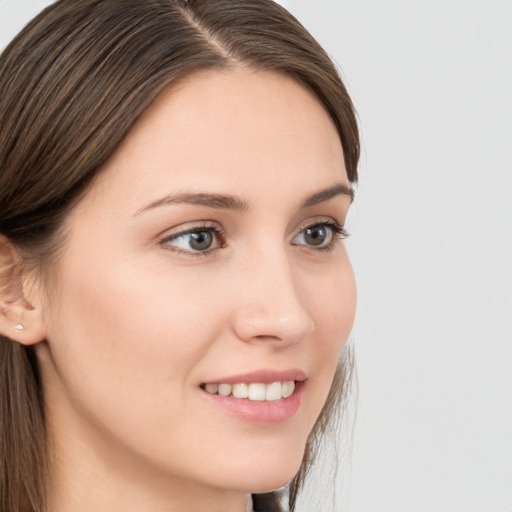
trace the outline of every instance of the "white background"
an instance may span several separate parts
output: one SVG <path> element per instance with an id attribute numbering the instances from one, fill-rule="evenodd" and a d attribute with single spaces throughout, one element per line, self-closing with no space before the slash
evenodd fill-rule
<path id="1" fill-rule="evenodd" d="M 349 225 L 352 236 L 348 243 L 358 280 L 359 310 L 353 337 L 358 355 L 359 401 L 351 457 L 345 457 L 338 481 L 340 491 L 336 510 L 350 512 L 512 512 L 512 0 L 285 0 L 281 1 L 313 32 L 338 64 L 359 112 L 363 142 L 361 181 Z M 0 0 L 0 48 L 4 45 L 31 16 L 49 2 L 30 0 Z M 314 498 L 301 504 L 300 512 L 328 512 Z M 325 466 L 317 477 L 319 485 L 329 477 Z"/>

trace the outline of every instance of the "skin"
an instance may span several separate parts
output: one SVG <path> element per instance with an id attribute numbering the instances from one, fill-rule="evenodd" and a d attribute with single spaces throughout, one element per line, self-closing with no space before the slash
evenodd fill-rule
<path id="1" fill-rule="evenodd" d="M 286 76 L 240 68 L 219 72 L 200 73 L 164 91 L 144 114 L 67 219 L 65 240 L 52 274 L 51 290 L 42 281 L 27 289 L 27 332 L 16 333 L 19 342 L 34 343 L 42 372 L 54 458 L 51 486 L 53 512 L 209 511 L 244 512 L 247 492 L 264 492 L 283 486 L 298 470 L 308 436 L 327 396 L 339 356 L 351 329 L 355 311 L 355 284 L 343 241 L 337 236 L 328 251 L 305 243 L 304 228 L 329 221 L 343 226 L 351 200 L 343 193 L 306 208 L 301 206 L 309 196 L 338 184 L 348 185 L 341 145 L 334 125 L 316 98 Z M 205 400 L 199 384 L 261 369 L 301 369 L 307 376 L 301 405 L 294 417 L 276 425 L 257 425 L 226 413 Z M 184 192 L 231 195 L 245 203 L 241 210 L 193 204 L 153 204 L 168 195 Z M 223 233 L 204 254 L 193 254 L 187 237 L 176 240 L 172 235 L 197 227 L 221 229 Z"/>

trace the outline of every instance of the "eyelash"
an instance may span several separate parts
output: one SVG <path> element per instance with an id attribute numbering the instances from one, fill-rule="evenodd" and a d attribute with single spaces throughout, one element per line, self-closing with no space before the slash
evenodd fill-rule
<path id="1" fill-rule="evenodd" d="M 200 225 L 195 226 L 167 237 L 161 240 L 160 244 L 165 246 L 166 250 L 179 254 L 183 254 L 194 257 L 207 256 L 212 252 L 225 247 L 225 231 L 216 225 L 204 223 Z M 184 250 L 166 244 L 183 236 L 204 232 L 211 233 L 215 239 L 219 241 L 219 247 L 202 251 Z M 332 220 L 327 221 L 315 222 L 303 227 L 296 236 L 304 232 L 309 229 L 318 228 L 328 228 L 332 233 L 332 238 L 326 246 L 316 248 L 310 245 L 298 244 L 294 245 L 307 247 L 319 252 L 329 252 L 334 250 L 337 241 L 348 238 L 350 235 L 345 228 Z"/>

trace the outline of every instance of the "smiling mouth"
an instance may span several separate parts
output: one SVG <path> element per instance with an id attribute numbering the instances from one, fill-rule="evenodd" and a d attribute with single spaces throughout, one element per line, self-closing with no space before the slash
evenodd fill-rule
<path id="1" fill-rule="evenodd" d="M 247 399 L 251 401 L 278 401 L 289 397 L 294 393 L 295 387 L 295 381 L 280 381 L 267 384 L 263 383 L 240 383 L 234 384 L 220 383 L 218 384 L 214 383 L 204 384 L 200 387 L 208 393 L 225 397 L 232 397 L 238 399 Z"/>

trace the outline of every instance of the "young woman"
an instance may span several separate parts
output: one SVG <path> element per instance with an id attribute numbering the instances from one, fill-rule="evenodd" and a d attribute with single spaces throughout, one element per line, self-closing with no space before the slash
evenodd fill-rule
<path id="1" fill-rule="evenodd" d="M 232 512 L 280 510 L 278 489 L 289 483 L 289 510 L 293 510 L 316 447 L 343 398 L 351 368 L 349 353 L 343 349 L 352 325 L 355 308 L 355 282 L 343 243 L 345 221 L 357 179 L 358 133 L 353 106 L 331 61 L 305 29 L 285 10 L 269 0 L 60 0 L 46 9 L 17 36 L 0 58 L 0 395 L 0 509 L 5 512 L 76 512 L 187 511 Z"/>

